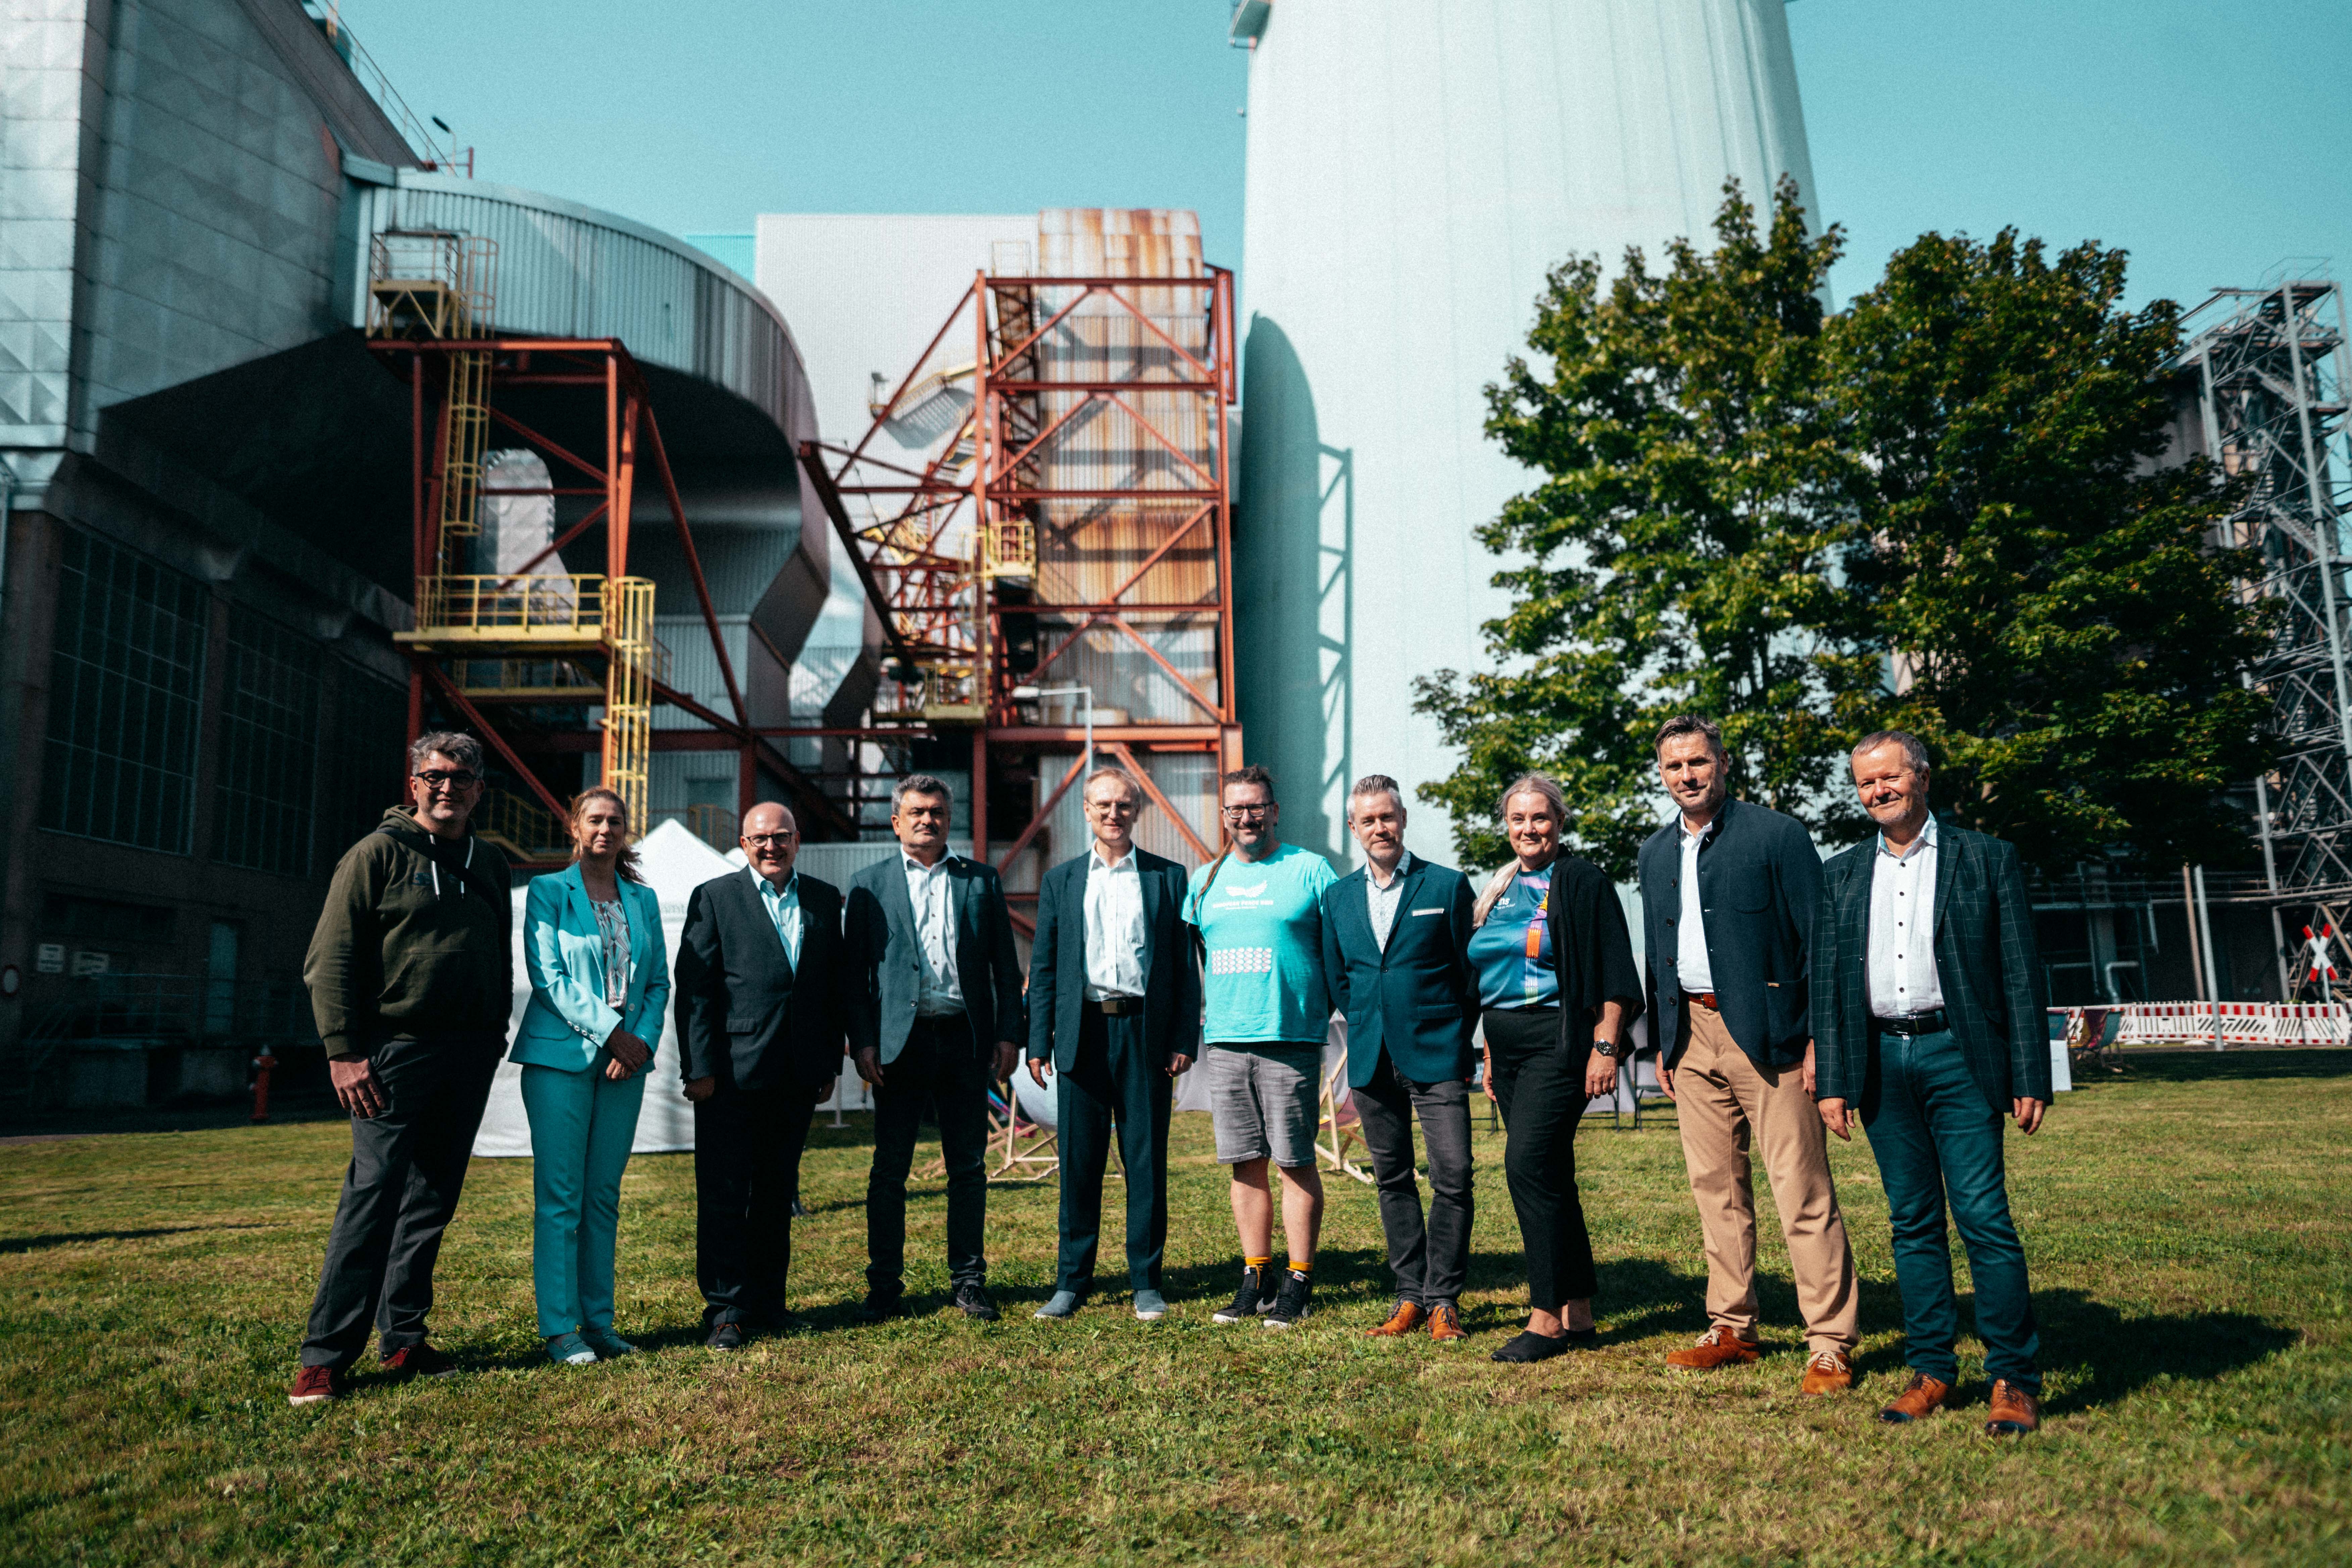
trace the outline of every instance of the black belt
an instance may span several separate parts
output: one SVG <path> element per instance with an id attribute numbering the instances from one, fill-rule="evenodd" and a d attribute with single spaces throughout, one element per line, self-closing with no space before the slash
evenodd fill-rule
<path id="1" fill-rule="evenodd" d="M 1109 1016 L 1138 1015 L 1145 1010 L 1145 998 L 1136 996 L 1122 996 L 1084 1000 L 1084 1005 Z"/>
<path id="2" fill-rule="evenodd" d="M 1872 1027 L 1881 1032 L 1910 1037 L 1944 1032 L 1948 1026 L 1947 1012 L 1940 1010 L 1916 1013 L 1892 1017 L 1872 1016 Z"/>

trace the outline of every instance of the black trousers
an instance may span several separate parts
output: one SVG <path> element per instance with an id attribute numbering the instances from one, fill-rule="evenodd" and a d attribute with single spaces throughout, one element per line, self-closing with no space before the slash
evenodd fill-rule
<path id="1" fill-rule="evenodd" d="M 1573 1140 L 1589 1099 L 1582 1083 L 1591 1050 L 1590 1031 L 1576 1031 L 1582 1038 L 1562 1047 L 1559 1009 L 1486 1010 L 1482 1022 L 1492 1055 L 1496 1093 L 1507 1131 L 1505 1169 L 1526 1252 L 1531 1309 L 1556 1313 L 1566 1300 L 1591 1298 L 1597 1289 L 1594 1260 L 1575 1177 Z"/>
<path id="2" fill-rule="evenodd" d="M 1055 1075 L 1057 1138 L 1060 1163 L 1058 1289 L 1084 1294 L 1091 1285 L 1097 1258 L 1106 1163 L 1115 1126 L 1126 1182 L 1126 1255 L 1131 1289 L 1160 1289 L 1167 1226 L 1167 1152 L 1172 1087 L 1164 1060 L 1150 1060 L 1145 1017 L 1139 1013 L 1109 1016 L 1091 1004 L 1085 1005 L 1075 1067 Z"/>
<path id="3" fill-rule="evenodd" d="M 906 1221 L 906 1184 L 926 1105 L 934 1108 L 946 1170 L 948 1189 L 947 1252 L 952 1283 L 985 1280 L 984 1238 L 990 1068 L 964 1016 L 917 1020 L 898 1058 L 882 1066 L 883 1082 L 876 1088 L 876 1144 L 866 1198 L 869 1263 L 866 1275 L 870 1291 L 893 1299 L 903 1290 Z"/>
<path id="4" fill-rule="evenodd" d="M 501 1055 L 502 1039 L 493 1034 L 388 1040 L 370 1057 L 385 1105 L 374 1118 L 352 1117 L 352 1145 L 301 1352 L 302 1365 L 346 1367 L 358 1358 L 373 1321 L 383 1356 L 425 1340 L 437 1252 L 460 1197 L 474 1140 Z"/>
<path id="5" fill-rule="evenodd" d="M 705 1326 L 724 1322 L 755 1324 L 775 1321 L 784 1312 L 791 1251 L 792 1205 L 798 1190 L 799 1166 L 821 1088 L 791 1085 L 751 1089 L 724 1087 L 694 1108 L 698 1282 L 705 1302 Z"/>
<path id="6" fill-rule="evenodd" d="M 1473 1176 L 1467 1082 L 1459 1079 L 1423 1084 L 1401 1079 L 1384 1048 L 1370 1081 L 1351 1093 L 1373 1169 L 1381 1216 L 1398 1299 L 1427 1308 L 1457 1301 L 1466 1278 L 1474 1211 Z M 1412 1121 L 1418 1111 L 1428 1154 L 1432 1196 L 1425 1225 L 1416 1178 Z"/>

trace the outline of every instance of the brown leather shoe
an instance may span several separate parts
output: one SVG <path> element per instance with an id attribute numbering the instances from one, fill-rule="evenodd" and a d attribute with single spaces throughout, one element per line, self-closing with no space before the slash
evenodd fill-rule
<path id="1" fill-rule="evenodd" d="M 1943 1406 L 1952 1392 L 1951 1385 L 1916 1373 L 1907 1387 L 1894 1402 L 1880 1411 L 1880 1419 L 1890 1424 L 1907 1424 L 1925 1417 Z"/>
<path id="2" fill-rule="evenodd" d="M 1754 1342 L 1741 1340 L 1718 1326 L 1711 1329 L 1692 1346 L 1671 1352 L 1665 1358 L 1666 1365 L 1689 1370 L 1713 1370 L 1726 1365 L 1752 1363 L 1760 1359 L 1760 1351 Z"/>
<path id="3" fill-rule="evenodd" d="M 1407 1301 L 1399 1301 L 1391 1317 L 1381 1325 L 1366 1331 L 1371 1337 L 1401 1337 L 1410 1333 L 1423 1321 L 1424 1312 L 1418 1304 Z"/>
<path id="4" fill-rule="evenodd" d="M 1985 1429 L 1989 1435 L 2002 1436 L 2021 1436 L 2037 1431 L 2040 1424 L 2039 1400 L 2036 1395 L 2006 1380 L 1995 1380 L 1991 1393 L 1990 1415 Z"/>
<path id="5" fill-rule="evenodd" d="M 1433 1341 L 1443 1343 L 1464 1340 L 1469 1337 L 1461 1323 L 1457 1308 L 1453 1303 L 1442 1303 L 1431 1310 L 1429 1321 L 1430 1334 Z"/>
<path id="6" fill-rule="evenodd" d="M 1801 1384 L 1801 1394 L 1806 1395 L 1823 1395 L 1850 1390 L 1854 1380 L 1850 1358 L 1841 1351 L 1823 1351 L 1813 1353 L 1807 1363 Z"/>

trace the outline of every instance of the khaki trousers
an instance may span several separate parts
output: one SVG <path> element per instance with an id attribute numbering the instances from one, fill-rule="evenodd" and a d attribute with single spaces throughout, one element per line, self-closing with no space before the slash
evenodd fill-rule
<path id="1" fill-rule="evenodd" d="M 1749 1146 L 1758 1145 L 1769 1179 L 1790 1261 L 1810 1352 L 1852 1352 L 1858 1339 L 1858 1294 L 1854 1266 L 1828 1163 L 1825 1129 L 1799 1067 L 1775 1072 L 1759 1069 L 1732 1039 L 1718 1012 L 1687 1002 L 1688 1043 L 1672 1075 L 1688 1179 L 1701 1219 L 1708 1272 L 1707 1311 L 1711 1323 L 1746 1341 L 1757 1338 L 1756 1229 Z"/>

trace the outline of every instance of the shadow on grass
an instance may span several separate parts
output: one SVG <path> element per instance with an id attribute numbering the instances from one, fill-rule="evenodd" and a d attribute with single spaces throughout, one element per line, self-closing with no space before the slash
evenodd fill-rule
<path id="1" fill-rule="evenodd" d="M 2197 1083 L 2223 1080 L 2267 1080 L 2352 1078 L 2352 1048 L 2251 1048 L 2218 1052 L 2203 1049 L 2132 1051 L 2122 1057 L 2127 1072 L 2118 1080 L 2103 1074 L 2089 1081 Z"/>
<path id="2" fill-rule="evenodd" d="M 174 1226 L 127 1230 L 47 1234 L 30 1237 L 0 1238 L 0 1256 L 23 1254 L 58 1247 L 102 1242 L 143 1239 L 205 1231 L 279 1228 L 265 1222 L 237 1224 Z"/>
<path id="3" fill-rule="evenodd" d="M 2268 1359 L 2299 1342 L 2296 1331 L 2244 1312 L 2219 1311 L 2129 1317 L 2076 1289 L 2035 1289 L 2033 1299 L 2043 1345 L 2043 1371 L 2074 1374 L 2074 1384 L 2050 1403 L 2054 1413 L 2114 1403 L 2163 1376 L 2210 1382 Z M 1964 1303 L 1964 1312 L 1973 1315 L 1973 1300 Z"/>

